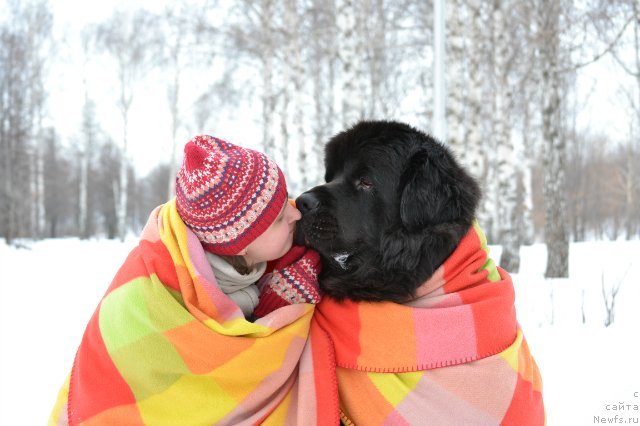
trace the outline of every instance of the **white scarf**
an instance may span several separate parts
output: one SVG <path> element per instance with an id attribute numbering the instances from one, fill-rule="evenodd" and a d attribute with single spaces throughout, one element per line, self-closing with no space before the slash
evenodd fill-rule
<path id="1" fill-rule="evenodd" d="M 235 268 L 221 257 L 205 251 L 208 260 L 212 268 L 217 282 L 222 291 L 238 305 L 246 318 L 250 317 L 259 300 L 259 292 L 256 283 L 263 274 L 266 269 L 266 262 L 262 262 L 254 266 L 248 274 L 244 275 L 235 270 Z"/>

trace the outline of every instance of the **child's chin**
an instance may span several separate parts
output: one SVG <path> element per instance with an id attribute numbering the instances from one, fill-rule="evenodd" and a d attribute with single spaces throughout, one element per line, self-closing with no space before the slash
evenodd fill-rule
<path id="1" fill-rule="evenodd" d="M 284 247 L 281 256 L 283 256 L 292 248 L 293 244 L 293 242 L 291 238 Z"/>
<path id="2" fill-rule="evenodd" d="M 280 258 L 282 257 L 289 252 L 293 245 L 293 235 L 290 236 L 290 237 L 282 247 L 282 248 L 280 255 L 276 258 Z"/>

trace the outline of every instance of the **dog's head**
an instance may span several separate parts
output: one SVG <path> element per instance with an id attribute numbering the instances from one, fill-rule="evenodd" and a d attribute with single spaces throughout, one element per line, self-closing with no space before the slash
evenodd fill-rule
<path id="1" fill-rule="evenodd" d="M 327 144 L 325 153 L 326 183 L 304 193 L 295 201 L 303 216 L 298 225 L 297 239 L 316 249 L 323 258 L 323 272 L 320 277 L 320 287 L 329 295 L 338 299 L 407 301 L 418 287 L 427 280 L 450 254 L 471 225 L 480 196 L 479 186 L 458 163 L 446 147 L 431 137 L 403 123 L 382 121 L 364 121 L 333 137 Z"/>

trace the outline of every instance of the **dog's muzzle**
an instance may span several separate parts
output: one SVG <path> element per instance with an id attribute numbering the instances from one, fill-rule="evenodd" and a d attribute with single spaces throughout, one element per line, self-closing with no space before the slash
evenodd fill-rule
<path id="1" fill-rule="evenodd" d="M 336 238 L 338 234 L 338 223 L 336 219 L 322 203 L 316 194 L 311 191 L 307 191 L 301 195 L 296 199 L 296 206 L 302 214 L 302 218 L 298 223 L 296 229 L 296 243 L 315 246 Z"/>

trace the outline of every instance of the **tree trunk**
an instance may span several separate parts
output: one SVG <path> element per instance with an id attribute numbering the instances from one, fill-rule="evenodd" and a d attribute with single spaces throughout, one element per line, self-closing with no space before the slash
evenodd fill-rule
<path id="1" fill-rule="evenodd" d="M 544 188 L 545 210 L 545 240 L 547 247 L 547 267 L 544 277 L 551 278 L 563 278 L 568 277 L 568 262 L 569 250 L 565 202 L 566 193 L 565 188 L 565 166 L 566 148 L 565 139 L 561 131 L 561 110 L 560 43 L 559 23 L 560 5 L 554 0 L 543 0 L 542 5 L 545 18 L 541 29 L 544 35 L 540 48 L 540 56 L 542 64 L 542 86 L 543 100 L 542 110 L 544 149 Z"/>
<path id="2" fill-rule="evenodd" d="M 531 124 L 531 92 L 529 89 L 529 83 L 523 84 L 523 100 L 524 104 L 523 109 L 523 117 L 522 146 L 518 153 L 517 163 L 520 167 L 522 183 L 522 189 L 521 214 L 518 221 L 518 226 L 522 231 L 522 243 L 528 245 L 533 244 L 535 240 L 535 230 L 533 218 L 533 180 L 534 139 L 531 135 L 533 131 Z"/>
<path id="3" fill-rule="evenodd" d="M 36 198 L 37 212 L 35 220 L 36 233 L 36 237 L 40 238 L 44 237 L 46 230 L 46 219 L 45 196 L 44 162 L 44 138 L 41 131 L 38 131 L 38 136 L 35 142 L 37 144 L 36 149 L 36 165 L 34 169 L 35 170 L 36 192 Z"/>
<path id="4" fill-rule="evenodd" d="M 503 196 L 500 192 L 499 182 L 500 176 L 500 158 L 498 154 L 500 145 L 504 136 L 503 126 L 503 100 L 497 94 L 501 93 L 501 82 L 497 63 L 499 54 L 497 47 L 497 36 L 498 38 L 495 1 L 485 5 L 488 9 L 486 32 L 485 38 L 492 48 L 486 57 L 487 72 L 485 77 L 487 94 L 485 101 L 485 108 L 489 110 L 485 119 L 489 125 L 489 132 L 481 142 L 483 151 L 488 152 L 486 159 L 486 166 L 485 197 L 479 215 L 483 224 L 488 241 L 496 244 L 499 238 L 500 210 L 500 204 Z"/>
<path id="5" fill-rule="evenodd" d="M 311 120 L 313 136 L 312 141 L 311 158 L 314 163 L 306 172 L 309 181 L 307 186 L 314 186 L 321 183 L 323 178 L 322 167 L 324 152 L 324 145 L 328 137 L 332 132 L 331 124 L 332 120 L 333 91 L 332 77 L 334 66 L 333 60 L 326 60 L 336 55 L 330 55 L 331 49 L 335 46 L 328 41 L 334 35 L 326 32 L 324 22 L 329 19 L 324 15 L 330 15 L 326 3 L 322 0 L 314 0 L 312 15 L 312 38 L 313 62 L 311 75 L 313 86 L 313 99 L 315 118 Z M 309 177 L 309 173 L 315 174 Z"/>
<path id="6" fill-rule="evenodd" d="M 469 169 L 471 173 L 478 181 L 483 191 L 486 191 L 486 177 L 487 169 L 486 150 L 482 148 L 483 102 L 484 74 L 481 69 L 483 58 L 484 47 L 482 42 L 484 38 L 483 33 L 483 1 L 479 0 L 469 1 L 470 7 L 469 25 L 466 27 L 470 33 L 468 38 L 477 42 L 476 46 L 467 48 L 469 67 L 468 73 L 469 77 L 467 105 L 467 118 L 468 124 L 465 129 L 464 143 L 461 155 L 461 160 Z"/>
<path id="7" fill-rule="evenodd" d="M 497 195 L 496 199 L 497 219 L 495 226 L 497 241 L 503 248 L 500 263 L 502 267 L 511 272 L 518 273 L 520 261 L 519 251 L 521 239 L 520 234 L 521 230 L 516 226 L 518 197 L 517 188 L 517 174 L 515 165 L 514 144 L 511 134 L 512 119 L 510 113 L 513 107 L 513 92 L 509 84 L 511 53 L 509 36 L 510 32 L 506 20 L 506 14 L 510 7 L 506 0 L 498 0 L 494 2 L 495 58 L 495 70 L 497 85 L 495 92 L 496 105 L 494 134 L 496 139 L 497 155 L 496 171 L 497 177 Z"/>
<path id="8" fill-rule="evenodd" d="M 79 185 L 79 201 L 78 212 L 79 234 L 81 239 L 88 239 L 90 235 L 88 204 L 89 184 L 89 165 L 95 143 L 95 127 L 94 123 L 95 115 L 93 108 L 93 103 L 88 99 L 88 95 L 85 88 L 85 103 L 83 109 L 83 145 L 81 151 Z"/>
<path id="9" fill-rule="evenodd" d="M 357 11 L 355 5 L 355 0 L 339 0 L 337 10 L 337 28 L 339 35 L 339 57 L 341 62 L 342 100 L 342 119 L 343 127 L 349 127 L 364 117 L 363 111 L 364 107 L 364 85 L 361 81 L 363 77 L 362 67 L 363 51 Z"/>
<path id="10" fill-rule="evenodd" d="M 128 108 L 122 112 L 123 116 L 123 141 L 120 158 L 119 169 L 119 178 L 118 193 L 116 204 L 117 230 L 118 238 L 123 242 L 126 236 L 127 202 L 128 177 L 127 168 L 127 159 L 128 155 L 127 150 L 127 139 L 128 117 Z"/>
<path id="11" fill-rule="evenodd" d="M 2 211 L 3 223 L 2 225 L 3 235 L 7 244 L 12 244 L 14 237 L 15 225 L 14 221 L 15 213 L 13 174 L 12 160 L 15 156 L 15 144 L 10 136 L 10 131 L 3 126 L 3 150 L 2 154 L 3 160 L 3 176 L 2 174 L 4 188 L 2 200 Z M 8 115 L 8 110 L 3 112 Z"/>
<path id="12" fill-rule="evenodd" d="M 447 62 L 446 70 L 447 88 L 446 118 L 447 122 L 447 142 L 453 149 L 459 158 L 464 162 L 466 158 L 464 144 L 466 131 L 465 103 L 467 85 L 467 77 L 464 66 L 466 62 L 465 36 L 465 29 L 468 24 L 465 14 L 465 4 L 460 0 L 455 0 L 445 5 L 447 20 L 447 36 L 446 40 L 447 48 L 446 58 Z"/>
<path id="13" fill-rule="evenodd" d="M 177 170 L 177 147 L 178 143 L 177 138 L 179 123 L 180 77 L 180 43 L 179 39 L 174 47 L 172 60 L 174 68 L 173 71 L 173 80 L 168 89 L 168 97 L 171 119 L 171 144 L 169 166 L 169 173 L 167 185 L 167 194 L 166 199 L 168 200 L 173 197 L 175 189 L 175 178 Z"/>
<path id="14" fill-rule="evenodd" d="M 626 239 L 629 240 L 636 234 L 635 224 L 638 213 L 634 208 L 635 206 L 635 194 L 637 190 L 636 185 L 637 180 L 635 168 L 635 164 L 634 151 L 630 145 L 627 149 L 626 161 L 625 168 L 626 178 L 624 182 L 625 204 L 625 225 Z"/>
<path id="15" fill-rule="evenodd" d="M 87 222 L 88 214 L 88 154 L 85 147 L 81 153 L 79 172 L 79 185 L 78 189 L 79 193 L 78 202 L 78 215 L 79 235 L 81 239 L 89 239 Z"/>
<path id="16" fill-rule="evenodd" d="M 640 181 L 637 168 L 636 157 L 640 152 L 640 5 L 635 1 L 633 9 L 636 17 L 634 25 L 634 41 L 633 45 L 634 51 L 636 76 L 635 77 L 637 98 L 636 111 L 636 121 L 635 132 L 631 132 L 630 136 L 631 140 L 629 149 L 630 153 L 627 157 L 627 165 L 628 175 L 626 193 L 626 211 L 627 233 L 627 239 L 630 239 L 637 234 L 640 229 L 638 209 L 638 201 Z"/>
<path id="17" fill-rule="evenodd" d="M 293 126 L 292 126 L 294 138 L 298 145 L 297 166 L 300 173 L 300 180 L 293 188 L 295 194 L 299 194 L 303 191 L 309 188 L 309 169 L 307 149 L 307 139 L 305 130 L 304 111 L 308 110 L 304 102 L 303 91 L 303 80 L 305 73 L 302 61 L 302 49 L 300 37 L 300 16 L 296 10 L 296 21 L 295 25 L 297 29 L 296 34 L 293 41 L 294 45 L 292 49 L 295 53 L 292 59 L 293 81 Z"/>
<path id="18" fill-rule="evenodd" d="M 289 185 L 295 185 L 289 174 L 291 167 L 289 154 L 292 136 L 292 121 L 290 113 L 290 109 L 295 109 L 292 105 L 294 71 L 292 62 L 296 53 L 294 50 L 295 27 L 296 23 L 295 14 L 295 4 L 290 0 L 285 0 L 284 3 L 283 29 L 287 34 L 284 39 L 283 45 L 284 56 L 287 60 L 278 62 L 281 68 L 282 83 L 279 91 L 280 95 L 280 132 L 278 136 L 282 143 L 281 147 L 283 158 L 281 163 L 287 178 Z M 290 191 L 294 192 L 293 187 Z"/>
<path id="19" fill-rule="evenodd" d="M 273 32 L 271 28 L 273 15 L 273 2 L 270 0 L 262 2 L 262 12 L 260 17 L 261 27 L 265 44 L 265 48 L 263 54 L 260 59 L 262 63 L 262 129 L 262 143 L 265 154 L 271 158 L 275 158 L 276 150 L 274 132 L 274 126 L 276 103 L 273 82 L 274 67 L 275 41 L 273 37 Z"/>

